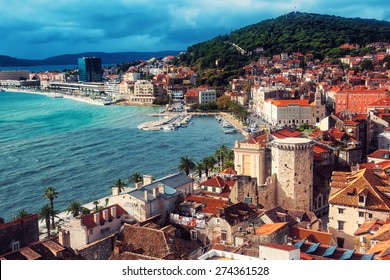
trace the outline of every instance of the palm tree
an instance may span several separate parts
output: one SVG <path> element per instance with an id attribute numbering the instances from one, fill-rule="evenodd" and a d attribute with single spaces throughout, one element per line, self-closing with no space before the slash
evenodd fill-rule
<path id="1" fill-rule="evenodd" d="M 127 186 L 125 182 L 120 179 L 119 179 L 110 187 L 113 188 L 118 188 L 118 192 L 120 193 L 125 190 L 125 189 Z"/>
<path id="2" fill-rule="evenodd" d="M 52 224 L 52 228 L 56 227 L 55 226 L 54 221 L 54 198 L 56 198 L 58 197 L 58 193 L 54 187 L 50 186 L 45 190 L 45 191 L 43 196 L 49 200 L 50 201 L 50 205 L 53 211 L 52 213 L 53 213 L 51 218 Z"/>
<path id="3" fill-rule="evenodd" d="M 229 150 L 227 146 L 223 144 L 220 145 L 220 146 L 215 152 L 214 156 L 218 159 L 218 163 L 219 165 L 223 165 L 224 161 L 224 158 L 225 160 L 227 155 L 229 151 Z"/>
<path id="4" fill-rule="evenodd" d="M 75 200 L 69 204 L 69 205 L 67 209 L 66 209 L 68 214 L 70 213 L 74 216 L 72 217 L 77 217 L 80 213 L 82 210 L 82 206 L 80 202 Z"/>
<path id="5" fill-rule="evenodd" d="M 205 174 L 206 172 L 206 177 L 208 177 L 209 172 L 210 168 L 211 170 L 217 162 L 215 158 L 212 156 L 208 156 L 202 159 L 202 163 L 204 164 Z"/>
<path id="6" fill-rule="evenodd" d="M 135 183 L 142 182 L 143 178 L 141 174 L 139 172 L 136 172 L 132 173 L 128 179 L 128 182 L 131 183 Z"/>
<path id="7" fill-rule="evenodd" d="M 91 210 L 85 207 L 82 207 L 81 211 L 81 215 L 85 215 L 90 214 Z"/>
<path id="8" fill-rule="evenodd" d="M 198 172 L 199 181 L 201 179 L 202 175 L 202 171 L 204 170 L 204 166 L 203 162 L 199 161 L 196 164 L 195 168 Z"/>
<path id="9" fill-rule="evenodd" d="M 47 238 L 50 239 L 50 218 L 56 216 L 57 212 L 53 210 L 53 209 L 50 204 L 46 204 L 42 206 L 39 212 L 39 219 L 40 217 L 41 221 L 45 221 L 47 230 Z"/>
<path id="10" fill-rule="evenodd" d="M 228 160 L 227 162 L 226 160 L 223 166 L 223 169 L 231 168 L 234 169 L 234 161 Z"/>
<path id="11" fill-rule="evenodd" d="M 189 175 L 191 171 L 195 170 L 195 164 L 191 158 L 187 156 L 180 158 L 179 166 L 178 167 L 179 171 L 185 172 L 187 176 Z"/>
<path id="12" fill-rule="evenodd" d="M 228 161 L 234 161 L 234 154 L 233 150 L 229 149 L 228 149 L 226 154 L 225 156 L 225 160 Z"/>
<path id="13" fill-rule="evenodd" d="M 24 209 L 21 210 L 20 209 L 16 217 L 15 218 L 15 219 L 19 219 L 27 216 L 30 214 Z"/>

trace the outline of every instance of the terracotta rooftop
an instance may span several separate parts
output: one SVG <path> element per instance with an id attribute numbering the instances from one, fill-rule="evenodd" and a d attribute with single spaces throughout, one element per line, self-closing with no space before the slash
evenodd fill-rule
<path id="1" fill-rule="evenodd" d="M 290 227 L 290 237 L 294 240 L 301 240 L 305 239 L 310 242 L 315 243 L 319 243 L 327 245 L 330 245 L 333 239 L 333 235 L 330 233 L 325 232 L 306 229 L 293 226 L 295 227 Z"/>
<path id="2" fill-rule="evenodd" d="M 142 255 L 148 257 L 159 259 L 181 259 L 198 249 L 201 246 L 196 242 L 190 242 L 168 234 L 161 230 L 133 225 L 124 224 L 120 231 L 117 244 L 115 245 L 119 250 L 119 254 L 114 248 L 114 253 L 112 254 L 111 259 L 125 259 L 126 255 L 123 253 L 133 253 Z"/>
<path id="3" fill-rule="evenodd" d="M 186 197 L 186 201 L 191 201 L 195 202 L 202 203 L 202 209 L 201 211 L 205 213 L 213 214 L 217 212 L 217 208 L 223 208 L 227 206 L 228 206 L 228 201 L 220 199 L 213 198 L 202 196 L 197 196 L 190 194 Z"/>
<path id="4" fill-rule="evenodd" d="M 369 155 L 366 156 L 368 157 L 380 159 L 390 159 L 390 150 L 383 149 L 379 149 Z"/>
<path id="5" fill-rule="evenodd" d="M 354 232 L 354 235 L 358 235 L 366 233 L 368 233 L 371 231 L 375 231 L 383 225 L 383 221 L 377 219 L 373 219 L 365 222 Z"/>
<path id="6" fill-rule="evenodd" d="M 388 187 L 387 183 L 378 176 L 374 174 L 372 170 L 362 169 L 353 174 L 350 172 L 346 172 L 347 177 L 336 176 L 332 176 L 332 181 L 331 186 L 333 187 L 337 182 L 342 184 L 342 188 L 329 197 L 329 203 L 332 204 L 342 205 L 354 207 L 358 207 L 359 194 L 363 191 L 367 193 L 366 203 L 364 207 L 371 210 L 390 211 L 390 198 L 377 189 L 376 186 Z"/>
<path id="7" fill-rule="evenodd" d="M 88 229 L 90 229 L 97 226 L 96 222 L 95 224 L 94 215 L 95 213 L 99 213 L 100 221 L 103 222 L 104 222 L 103 216 L 103 212 L 105 209 L 109 209 L 108 214 L 109 220 L 112 220 L 113 218 L 112 213 L 111 215 L 111 210 L 113 206 L 116 206 L 116 213 L 117 217 L 121 216 L 123 214 L 127 212 L 121 207 L 117 204 L 114 205 L 110 206 L 96 212 L 91 213 L 83 216 L 81 217 L 82 223 Z"/>
<path id="8" fill-rule="evenodd" d="M 277 138 L 297 137 L 303 136 L 302 135 L 301 131 L 295 130 L 285 128 L 276 131 L 270 134 L 273 136 Z"/>
<path id="9" fill-rule="evenodd" d="M 379 254 L 377 255 L 381 258 L 389 255 L 390 253 L 390 240 L 385 240 L 387 241 L 380 242 L 371 247 L 367 252 L 367 253 L 372 254 Z"/>
<path id="10" fill-rule="evenodd" d="M 240 142 L 242 143 L 255 144 L 259 144 L 263 146 L 264 145 L 269 142 L 270 137 L 268 133 L 249 139 L 247 139 Z"/>
<path id="11" fill-rule="evenodd" d="M 307 99 L 302 99 L 304 100 L 298 99 L 290 99 L 278 100 L 268 99 L 264 101 L 267 102 L 268 102 L 273 104 L 274 106 L 279 107 L 284 107 L 296 105 L 297 106 L 305 107 L 310 106 L 310 105 Z"/>
<path id="12" fill-rule="evenodd" d="M 236 171 L 233 169 L 229 167 L 229 168 L 226 169 L 221 172 L 221 174 L 233 175 L 237 175 L 237 171 Z"/>
<path id="13" fill-rule="evenodd" d="M 321 145 L 316 144 L 314 145 L 313 146 L 313 152 L 320 154 L 321 153 L 329 153 L 330 150 Z"/>
<path id="14" fill-rule="evenodd" d="M 260 226 L 255 229 L 256 235 L 269 234 L 271 234 L 286 226 L 289 223 L 285 222 L 280 222 L 282 223 L 269 224 L 265 224 Z"/>
<path id="15" fill-rule="evenodd" d="M 376 233 L 372 236 L 372 240 L 383 241 L 390 240 L 390 224 L 385 224 L 381 226 Z"/>
<path id="16" fill-rule="evenodd" d="M 222 188 L 226 186 L 227 184 L 226 180 L 219 176 L 217 176 L 202 182 L 200 185 L 203 186 L 217 187 Z"/>

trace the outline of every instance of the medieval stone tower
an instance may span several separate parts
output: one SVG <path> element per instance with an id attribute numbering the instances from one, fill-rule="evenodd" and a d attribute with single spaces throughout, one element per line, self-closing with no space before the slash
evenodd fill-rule
<path id="1" fill-rule="evenodd" d="M 312 147 L 313 143 L 310 139 L 300 138 L 286 138 L 282 139 L 277 139 L 271 142 L 272 156 L 272 174 L 276 174 L 276 196 L 277 204 L 286 209 L 298 209 L 307 211 L 311 211 L 313 187 L 313 160 Z"/>

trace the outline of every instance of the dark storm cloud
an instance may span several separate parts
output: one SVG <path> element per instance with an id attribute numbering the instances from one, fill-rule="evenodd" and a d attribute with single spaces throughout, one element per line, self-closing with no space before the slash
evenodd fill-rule
<path id="1" fill-rule="evenodd" d="M 42 58 L 63 53 L 91 51 L 130 51 L 185 50 L 189 45 L 212 38 L 220 34 L 226 34 L 232 31 L 265 19 L 275 18 L 291 11 L 309 12 L 350 17 L 373 18 L 381 20 L 390 20 L 390 5 L 388 1 L 378 0 L 369 1 L 303 0 L 260 1 L 252 0 L 216 0 L 212 1 L 206 0 L 189 1 L 185 0 L 156 0 L 152 1 L 136 0 L 113 0 L 109 1 L 95 0 L 59 0 L 55 1 L 43 0 L 16 0 L 10 1 L 0 0 L 1 9 L 0 14 L 0 31 L 2 35 L 2 44 L 0 44 L 0 54 L 9 55 L 24 58 Z"/>

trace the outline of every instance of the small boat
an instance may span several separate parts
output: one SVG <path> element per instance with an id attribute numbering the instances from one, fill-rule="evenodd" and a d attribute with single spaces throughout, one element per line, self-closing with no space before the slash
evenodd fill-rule
<path id="1" fill-rule="evenodd" d="M 237 132 L 237 130 L 233 128 L 234 129 L 228 129 L 223 132 L 226 134 L 236 134 Z"/>
<path id="2" fill-rule="evenodd" d="M 228 122 L 223 122 L 222 125 L 223 128 L 232 128 L 233 126 Z"/>

